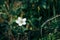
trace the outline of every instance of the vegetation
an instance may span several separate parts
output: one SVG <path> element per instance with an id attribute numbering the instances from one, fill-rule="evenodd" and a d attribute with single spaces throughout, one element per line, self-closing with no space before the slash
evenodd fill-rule
<path id="1" fill-rule="evenodd" d="M 0 0 L 0 40 L 60 40 L 60 10 L 59 12 L 60 8 L 60 0 Z"/>

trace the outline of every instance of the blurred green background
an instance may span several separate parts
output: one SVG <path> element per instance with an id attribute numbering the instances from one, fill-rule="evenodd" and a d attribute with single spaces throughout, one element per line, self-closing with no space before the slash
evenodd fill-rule
<path id="1" fill-rule="evenodd" d="M 60 0 L 0 0 L 0 40 L 60 40 Z M 14 21 L 19 17 L 26 18 L 27 19 L 26 24 L 27 25 L 20 26 Z"/>

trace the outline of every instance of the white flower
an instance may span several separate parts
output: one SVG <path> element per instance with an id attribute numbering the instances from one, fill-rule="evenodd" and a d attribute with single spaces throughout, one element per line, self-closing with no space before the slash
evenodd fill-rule
<path id="1" fill-rule="evenodd" d="M 19 17 L 17 17 L 19 18 L 16 20 L 16 22 L 19 26 L 26 25 L 26 18 L 21 19 L 23 18 Z"/>

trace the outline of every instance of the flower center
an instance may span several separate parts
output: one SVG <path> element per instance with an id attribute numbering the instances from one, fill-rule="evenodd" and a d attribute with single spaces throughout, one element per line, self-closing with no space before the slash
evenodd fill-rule
<path id="1" fill-rule="evenodd" d="M 21 23 L 23 23 L 22 19 L 20 22 Z"/>

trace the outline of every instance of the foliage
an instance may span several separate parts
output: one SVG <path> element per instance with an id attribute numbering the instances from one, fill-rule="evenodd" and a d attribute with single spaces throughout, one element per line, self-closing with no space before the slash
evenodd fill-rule
<path id="1" fill-rule="evenodd" d="M 0 0 L 0 40 L 58 40 L 59 39 L 60 40 L 60 10 L 59 12 L 60 8 L 60 0 Z M 26 21 L 26 25 L 20 26 L 14 21 L 17 20 L 18 17 L 24 18 L 28 19 Z"/>

